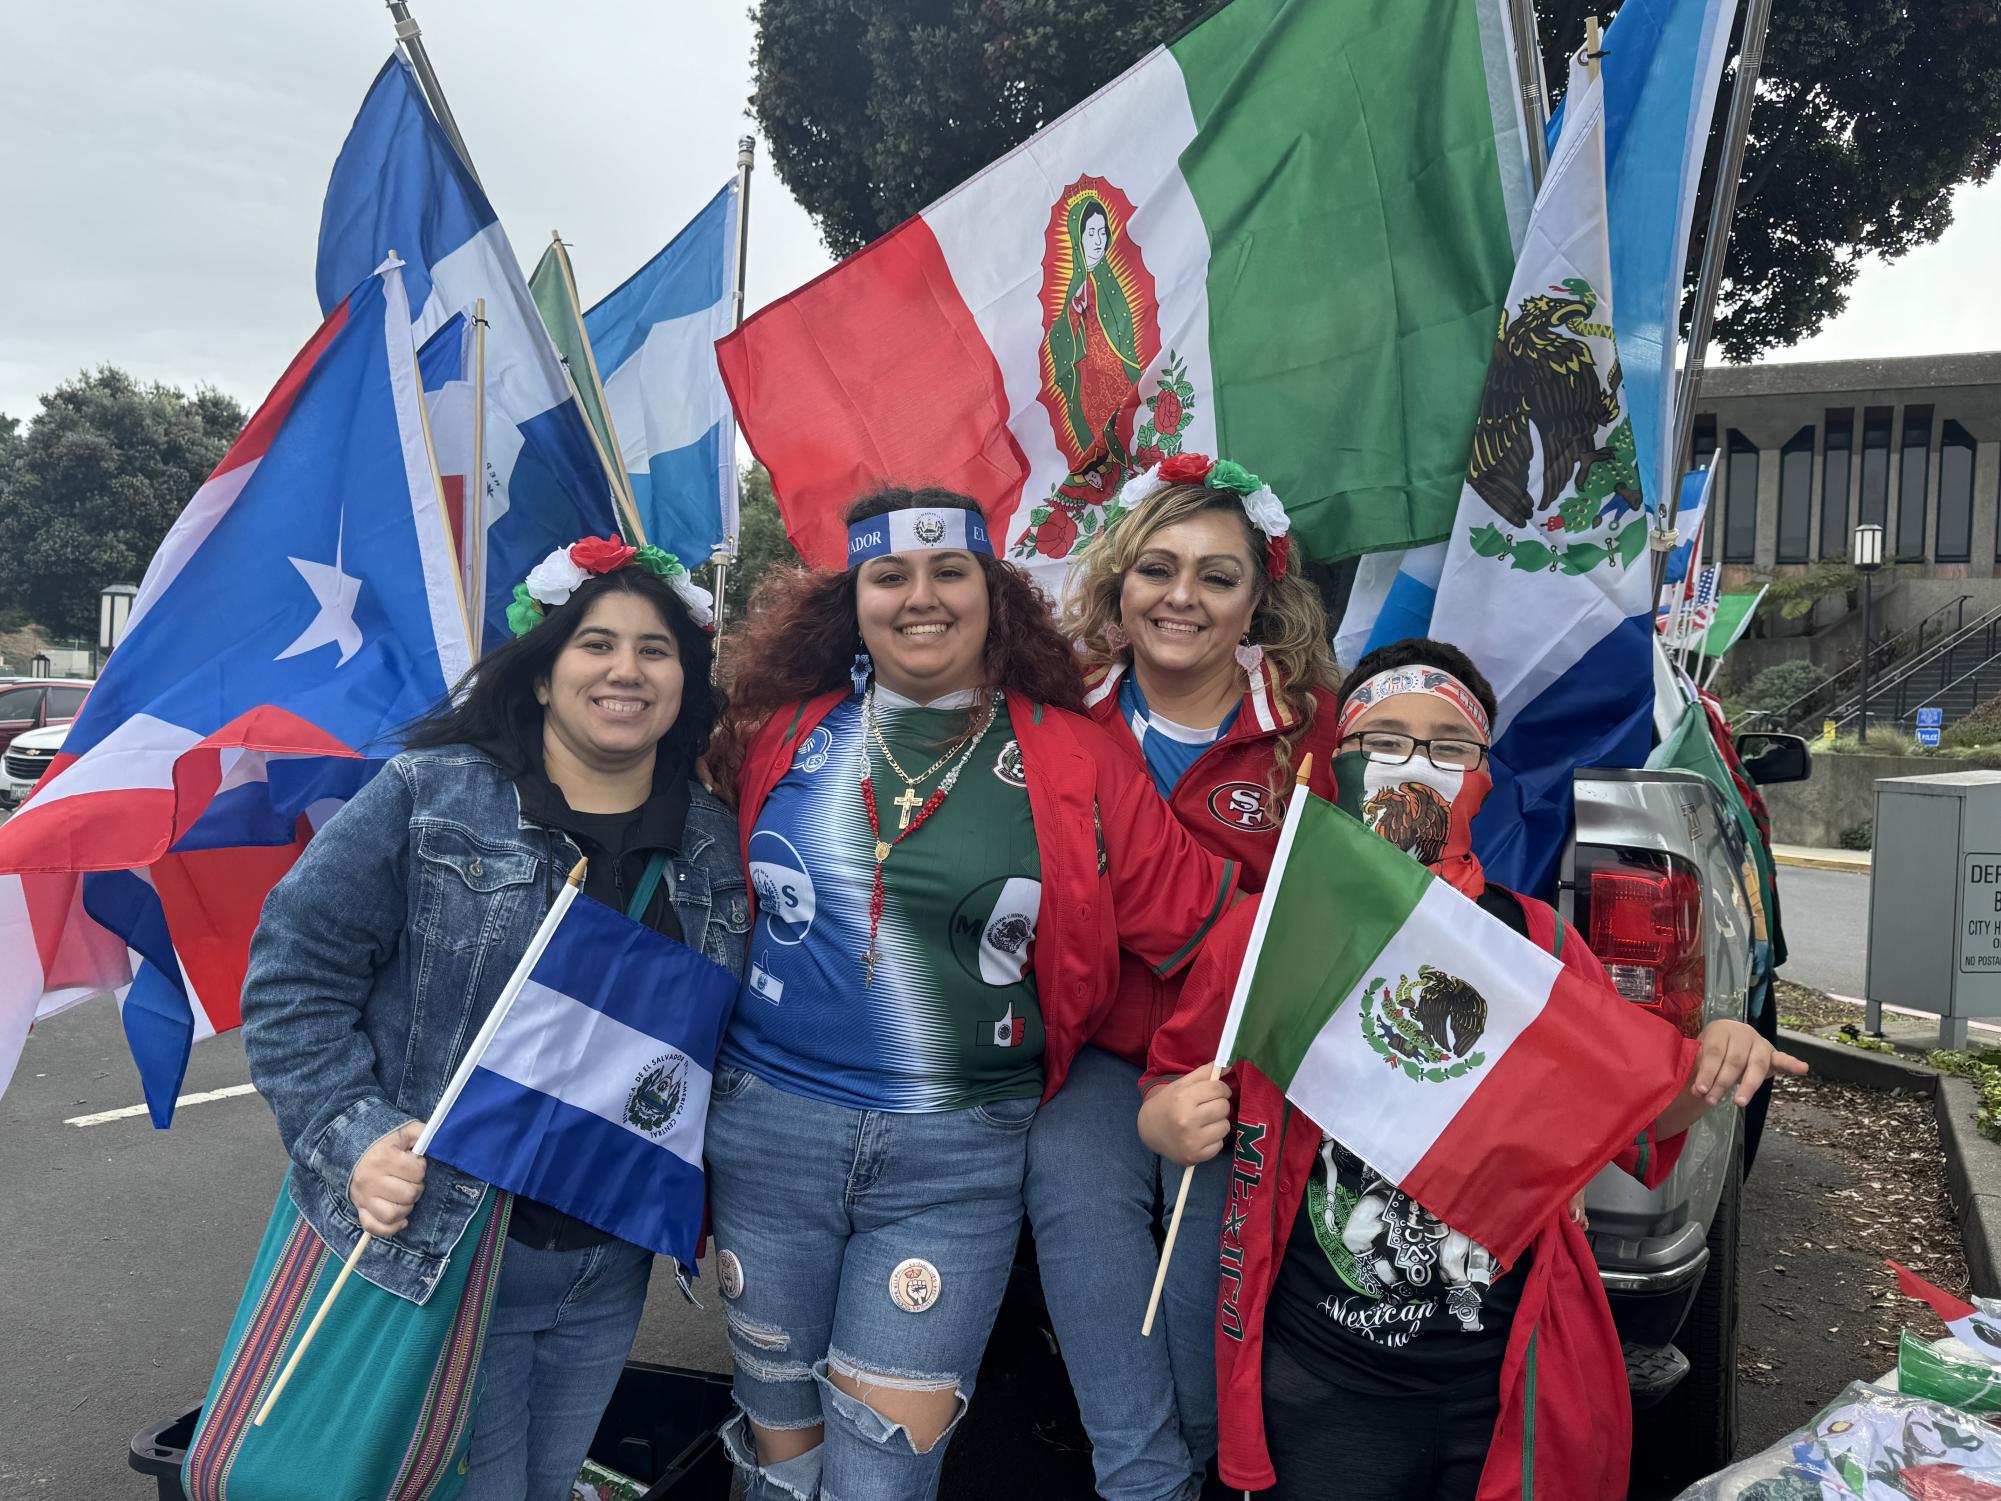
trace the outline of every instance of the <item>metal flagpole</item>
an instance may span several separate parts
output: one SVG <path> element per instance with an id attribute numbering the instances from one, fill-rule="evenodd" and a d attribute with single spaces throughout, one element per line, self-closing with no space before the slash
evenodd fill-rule
<path id="1" fill-rule="evenodd" d="M 473 471 L 467 476 L 469 490 L 465 497 L 466 551 L 468 591 L 472 604 L 472 658 L 476 664 L 482 652 L 485 614 L 484 593 L 487 541 L 483 520 L 483 503 L 486 484 L 484 445 L 484 412 L 485 298 L 476 299 L 473 311 L 474 355 Z"/>
<path id="2" fill-rule="evenodd" d="M 607 465 L 616 492 L 623 500 L 636 537 L 642 544 L 646 541 L 638 516 L 635 497 L 624 464 L 622 443 L 617 432 L 608 397 L 583 320 L 583 315 L 566 246 L 558 232 L 552 230 L 552 245 L 583 350 L 588 375 L 600 410 L 603 414 L 612 451 Z"/>
<path id="3" fill-rule="evenodd" d="M 744 317 L 750 182 L 755 154 L 755 138 L 747 135 L 739 138 L 738 165 L 736 240 L 732 270 L 732 329 L 740 327 Z M 728 530 L 715 558 L 717 634 L 713 661 L 720 666 L 723 648 L 723 626 L 726 616 L 726 592 L 729 567 L 736 554 L 738 538 L 734 530 Z M 730 452 L 734 456 L 738 433 L 732 408 Z"/>
<path id="4" fill-rule="evenodd" d="M 1539 192 L 1548 167 L 1546 128 L 1548 116 L 1546 87 L 1542 68 L 1533 0 L 1509 0 L 1510 25 L 1520 97 L 1532 191 Z"/>
<path id="5" fill-rule="evenodd" d="M 1747 0 L 1747 9 L 1722 158 L 1714 188 L 1685 361 L 1677 382 L 1675 420 L 1670 471 L 1678 476 L 1685 466 L 1695 415 L 1695 401 L 1726 264 L 1730 235 L 1771 10 L 1771 0 Z"/>
<path id="6" fill-rule="evenodd" d="M 404 0 L 387 0 L 387 7 L 395 23 L 396 36 L 413 68 L 433 112 L 461 162 L 477 184 L 479 179 L 422 40 L 421 29 Z"/>

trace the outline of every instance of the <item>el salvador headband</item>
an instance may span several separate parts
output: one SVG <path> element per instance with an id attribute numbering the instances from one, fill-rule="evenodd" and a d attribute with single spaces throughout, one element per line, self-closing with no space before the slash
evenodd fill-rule
<path id="1" fill-rule="evenodd" d="M 1440 698 L 1455 707 L 1484 740 L 1492 738 L 1489 717 L 1473 692 L 1451 674 L 1436 667 L 1414 664 L 1378 672 L 1355 689 L 1342 706 L 1337 735 L 1345 741 L 1354 722 L 1371 707 L 1393 697 L 1409 694 L 1424 694 Z"/>
<path id="2" fill-rule="evenodd" d="M 852 523 L 848 528 L 847 568 L 851 569 L 873 559 L 892 554 L 931 550 L 960 550 L 993 557 L 994 551 L 982 516 L 976 511 L 949 507 L 902 509 Z"/>

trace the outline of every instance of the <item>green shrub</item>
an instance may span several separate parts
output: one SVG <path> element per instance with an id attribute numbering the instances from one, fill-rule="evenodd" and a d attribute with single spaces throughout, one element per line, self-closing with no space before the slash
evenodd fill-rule
<path id="1" fill-rule="evenodd" d="M 1941 738 L 1942 745 L 1951 748 L 1986 746 L 2001 744 L 2001 695 L 1981 703 L 1968 715 L 1945 730 Z"/>
<path id="2" fill-rule="evenodd" d="M 1766 713 L 1776 712 L 1826 682 L 1829 673 L 1811 661 L 1803 658 L 1775 663 L 1759 672 L 1744 691 L 1742 701 L 1745 708 Z"/>
<path id="3" fill-rule="evenodd" d="M 1813 741 L 1814 750 L 1821 753 L 1893 756 L 1914 756 L 1932 753 L 1922 751 L 1912 734 L 1885 724 L 1872 724 L 1867 744 L 1860 742 L 1852 730 L 1832 742 Z"/>
<path id="4" fill-rule="evenodd" d="M 1860 576 L 1850 563 L 1842 560 L 1827 560 L 1815 564 L 1802 572 L 1773 579 L 1759 607 L 1759 613 L 1771 612 L 1785 619 L 1799 618 L 1810 612 L 1818 601 L 1833 594 L 1845 594 L 1860 587 Z"/>
<path id="5" fill-rule="evenodd" d="M 1838 837 L 1838 846 L 1845 850 L 1867 851 L 1873 849 L 1873 820 L 1866 820 L 1861 823 L 1842 830 Z"/>

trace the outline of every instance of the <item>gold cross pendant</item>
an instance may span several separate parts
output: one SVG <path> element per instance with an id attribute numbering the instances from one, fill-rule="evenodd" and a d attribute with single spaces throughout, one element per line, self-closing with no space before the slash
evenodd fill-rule
<path id="1" fill-rule="evenodd" d="M 917 793 L 914 787 L 908 787 L 892 801 L 899 811 L 899 830 L 909 829 L 912 814 L 921 806 L 924 800 Z"/>

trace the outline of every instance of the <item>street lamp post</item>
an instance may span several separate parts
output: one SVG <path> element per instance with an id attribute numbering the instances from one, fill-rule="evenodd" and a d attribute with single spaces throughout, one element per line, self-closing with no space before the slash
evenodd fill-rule
<path id="1" fill-rule="evenodd" d="M 1884 528 L 1876 524 L 1861 524 L 1854 529 L 1852 545 L 1852 563 L 1863 576 L 1864 588 L 1858 739 L 1859 744 L 1867 743 L 1872 631 L 1873 574 L 1882 565 Z"/>
<path id="2" fill-rule="evenodd" d="M 107 585 L 100 593 L 100 624 L 99 639 L 100 667 L 124 636 L 137 587 L 126 582 Z"/>

